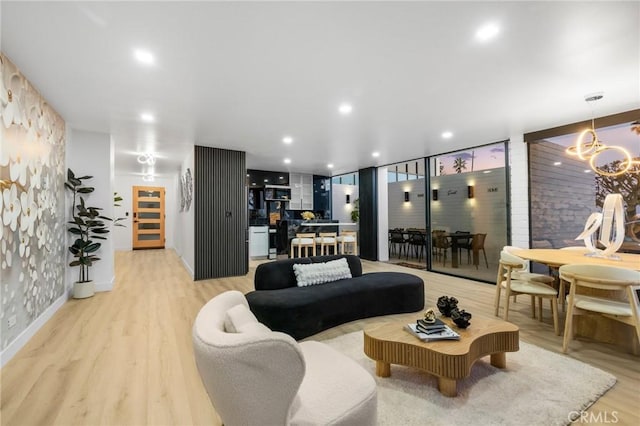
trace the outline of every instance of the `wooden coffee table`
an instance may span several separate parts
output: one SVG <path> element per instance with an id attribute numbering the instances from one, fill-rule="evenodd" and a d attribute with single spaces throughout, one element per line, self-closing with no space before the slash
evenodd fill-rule
<path id="1" fill-rule="evenodd" d="M 473 317 L 467 330 L 456 328 L 448 318 L 442 318 L 451 328 L 460 334 L 460 340 L 448 340 L 429 342 L 423 342 L 405 330 L 406 322 L 389 323 L 364 330 L 364 352 L 370 358 L 376 361 L 376 374 L 380 377 L 390 377 L 390 364 L 395 364 L 418 368 L 438 377 L 438 388 L 442 394 L 452 397 L 457 396 L 457 381 L 468 376 L 475 361 L 487 355 L 491 355 L 491 365 L 500 368 L 506 368 L 506 352 L 514 352 L 519 350 L 519 328 L 514 324 L 497 319 L 486 319 Z"/>

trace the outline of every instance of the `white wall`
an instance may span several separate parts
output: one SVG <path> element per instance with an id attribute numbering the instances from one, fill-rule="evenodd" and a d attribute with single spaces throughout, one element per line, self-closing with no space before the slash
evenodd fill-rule
<path id="1" fill-rule="evenodd" d="M 84 196 L 87 205 L 102 208 L 102 213 L 108 217 L 113 217 L 113 189 L 112 185 L 113 155 L 113 145 L 109 134 L 72 129 L 68 132 L 67 157 L 67 166 L 78 176 L 88 175 L 94 178 L 84 181 L 86 185 L 94 187 L 95 192 Z M 111 232 L 104 241 L 100 241 L 102 245 L 97 254 L 101 260 L 95 263 L 89 270 L 89 276 L 94 282 L 96 291 L 110 291 L 113 287 L 115 277 L 114 266 L 114 236 Z M 67 286 L 72 287 L 72 283 L 77 280 L 78 267 L 67 267 Z M 67 216 L 71 213 L 71 197 L 67 196 Z M 67 246 L 71 244 L 71 235 L 67 236 Z M 68 254 L 68 260 L 71 261 L 71 254 Z"/>
<path id="2" fill-rule="evenodd" d="M 377 171 L 378 190 L 377 194 L 378 204 L 378 261 L 389 261 L 389 246 L 388 236 L 389 222 L 388 211 L 382 207 L 388 204 L 388 167 L 379 167 Z"/>
<path id="3" fill-rule="evenodd" d="M 132 188 L 135 186 L 141 186 L 164 187 L 166 192 L 165 199 L 165 248 L 175 248 L 175 243 L 176 225 L 178 220 L 179 202 L 179 196 L 176 183 L 178 179 L 178 171 L 174 177 L 157 177 L 151 182 L 144 181 L 142 176 L 128 175 L 115 175 L 114 191 L 124 199 L 120 203 L 121 207 L 115 207 L 113 217 L 122 217 L 127 218 L 122 223 L 126 227 L 114 227 L 112 232 L 114 236 L 114 250 L 132 250 L 132 229 L 133 193 Z"/>
<path id="4" fill-rule="evenodd" d="M 195 179 L 193 179 L 194 189 L 192 193 L 194 198 L 188 211 L 178 211 L 177 215 L 176 226 L 176 236 L 175 245 L 176 251 L 181 258 L 185 267 L 189 272 L 192 278 L 194 277 L 195 265 L 195 254 L 194 250 L 195 240 L 195 216 L 194 212 L 195 208 Z M 181 167 L 180 176 L 184 176 L 189 167 L 192 176 L 194 176 L 194 148 L 187 155 L 184 160 Z M 178 210 L 180 206 L 180 179 L 178 178 L 176 182 L 177 194 L 178 194 L 177 203 Z"/>
<path id="5" fill-rule="evenodd" d="M 426 211 L 426 201 L 428 198 L 425 194 L 425 178 L 421 179 L 388 183 L 388 201 L 386 210 L 384 204 L 380 204 L 382 210 L 388 211 L 389 222 L 388 229 L 399 228 L 426 228 L 426 221 L 425 217 Z M 409 190 L 409 202 L 404 202 L 404 192 Z"/>
<path id="6" fill-rule="evenodd" d="M 332 186 L 332 219 L 341 222 L 348 223 L 352 222 L 351 217 L 351 212 L 353 208 L 355 200 L 359 198 L 358 186 L 353 185 L 339 184 L 334 183 Z M 346 195 L 349 194 L 351 203 L 346 205 Z"/>
<path id="7" fill-rule="evenodd" d="M 528 211 L 529 207 L 528 192 L 528 162 L 527 145 L 523 141 L 523 134 L 511 136 L 508 144 L 510 169 L 511 225 L 511 245 L 525 248 L 529 248 L 529 216 Z"/>

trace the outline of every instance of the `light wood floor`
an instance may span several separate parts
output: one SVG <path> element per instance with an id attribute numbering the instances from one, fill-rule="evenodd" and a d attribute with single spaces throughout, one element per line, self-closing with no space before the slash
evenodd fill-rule
<path id="1" fill-rule="evenodd" d="M 54 316 L 1 371 L 0 424 L 5 425 L 165 425 L 221 424 L 211 405 L 196 370 L 191 343 L 191 327 L 198 310 L 210 298 L 228 289 L 253 290 L 254 263 L 248 276 L 192 282 L 173 250 L 149 250 L 116 253 L 116 282 L 114 290 L 85 300 L 70 300 Z M 618 378 L 618 383 L 591 408 L 594 414 L 615 413 L 619 424 L 640 425 L 640 401 L 638 394 L 640 374 L 639 359 L 613 346 L 581 340 L 572 342 L 569 356 L 610 372 Z M 478 316 L 493 316 L 493 286 L 388 264 L 363 261 L 365 271 L 393 270 L 414 273 L 426 281 L 427 306 L 433 306 L 440 294 L 458 297 L 460 307 Z M 553 333 L 547 304 L 545 323 L 531 319 L 528 300 L 523 299 L 516 304 L 510 320 L 521 327 L 521 339 L 558 353 L 561 347 L 561 338 Z M 414 313 L 356 321 L 321 333 L 311 338 L 321 340 L 360 329 L 373 323 L 401 318 L 407 321 L 414 318 Z M 514 419 L 514 423 L 535 423 L 535 419 Z"/>

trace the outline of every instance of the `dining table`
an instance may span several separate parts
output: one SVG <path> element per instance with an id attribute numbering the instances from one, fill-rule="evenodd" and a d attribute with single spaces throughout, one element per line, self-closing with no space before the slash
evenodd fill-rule
<path id="1" fill-rule="evenodd" d="M 571 264 L 580 264 L 603 265 L 630 269 L 640 271 L 640 254 L 626 253 L 615 253 L 613 258 L 591 256 L 586 248 L 558 249 L 525 249 L 519 248 L 512 250 L 513 254 L 524 259 L 547 265 L 551 270 L 556 270 L 561 266 Z M 633 353 L 637 353 L 640 345 L 636 337 L 633 328 L 621 323 L 599 316 L 591 316 L 575 322 L 575 332 L 584 337 L 607 343 L 613 343 L 621 346 Z M 557 286 L 562 304 L 564 309 L 564 284 L 558 275 L 557 280 Z"/>
<path id="2" fill-rule="evenodd" d="M 451 252 L 452 250 L 451 264 L 452 268 L 458 268 L 459 264 L 459 252 L 460 242 L 463 241 L 469 242 L 473 238 L 475 234 L 469 233 L 456 232 L 452 233 L 446 233 L 442 235 L 447 238 L 451 241 Z M 476 249 L 473 253 L 474 266 L 478 264 L 478 252 Z"/>
<path id="3" fill-rule="evenodd" d="M 613 257 L 604 257 L 588 256 L 589 252 L 586 248 L 564 249 L 525 249 L 520 248 L 512 250 L 515 255 L 524 259 L 547 265 L 553 268 L 557 268 L 563 265 L 570 264 L 582 264 L 605 265 L 636 270 L 640 270 L 640 254 L 624 253 L 615 253 Z"/>

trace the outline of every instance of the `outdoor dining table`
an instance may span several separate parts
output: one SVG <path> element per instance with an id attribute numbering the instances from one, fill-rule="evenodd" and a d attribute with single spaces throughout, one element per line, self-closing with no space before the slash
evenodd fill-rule
<path id="1" fill-rule="evenodd" d="M 443 235 L 451 240 L 451 247 L 452 253 L 451 262 L 452 268 L 458 268 L 459 264 L 458 263 L 459 245 L 459 241 L 471 240 L 475 234 L 467 233 L 448 233 Z M 473 254 L 474 258 L 474 264 L 477 264 L 478 259 L 477 258 L 478 254 L 475 250 Z"/>

